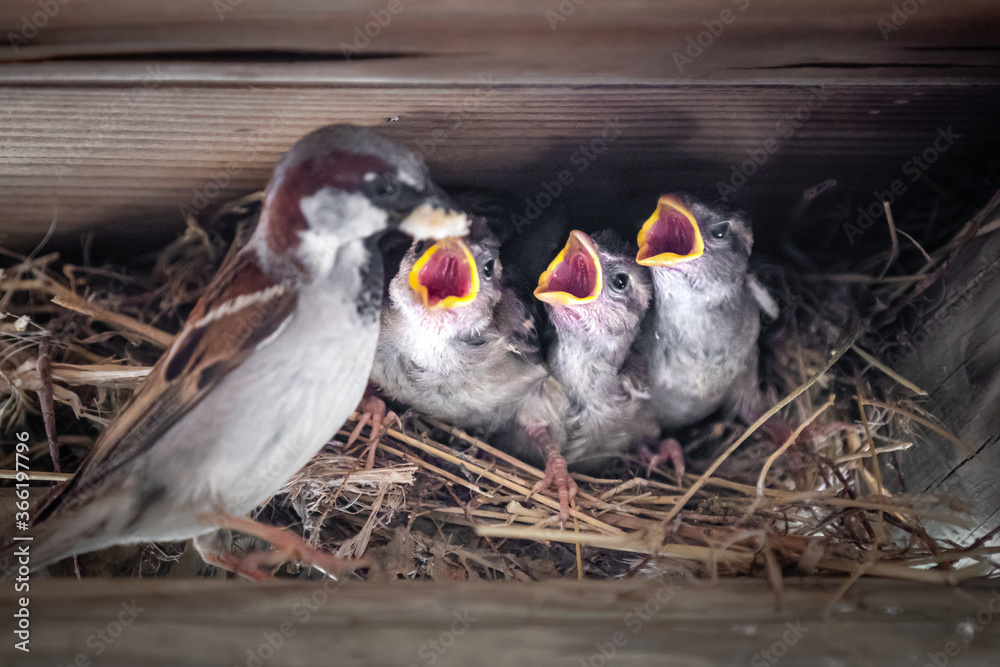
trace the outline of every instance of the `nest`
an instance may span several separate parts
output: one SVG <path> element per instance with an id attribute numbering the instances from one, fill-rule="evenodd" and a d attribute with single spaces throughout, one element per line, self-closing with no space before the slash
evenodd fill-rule
<path id="1" fill-rule="evenodd" d="M 344 445 L 356 422 L 350 422 L 260 513 L 260 519 L 296 530 L 312 543 L 342 555 L 375 553 L 381 566 L 366 576 L 443 579 L 534 580 L 555 577 L 602 579 L 649 575 L 678 568 L 698 577 L 756 576 L 769 578 L 779 592 L 783 573 L 871 575 L 951 585 L 993 571 L 988 535 L 964 547 L 933 537 L 935 524 L 969 525 L 967 499 L 890 491 L 906 450 L 926 439 L 966 448 L 922 403 L 923 391 L 880 360 L 891 357 L 886 329 L 931 286 L 949 261 L 972 239 L 992 228 L 1000 193 L 972 219 L 954 221 L 958 233 L 928 250 L 913 241 L 904 262 L 899 240 L 905 233 L 886 208 L 892 243 L 887 253 L 835 274 L 807 275 L 776 266 L 764 267 L 763 278 L 781 305 L 781 316 L 766 328 L 762 341 L 763 378 L 774 402 L 767 416 L 780 412 L 801 430 L 811 423 L 822 434 L 807 451 L 787 443 L 777 450 L 755 433 L 760 424 L 708 423 L 686 434 L 690 472 L 680 481 L 644 469 L 642 462 L 623 457 L 602 478 L 574 475 L 580 489 L 568 526 L 559 526 L 557 500 L 547 493 L 528 497 L 542 471 L 461 430 L 396 405 L 399 416 L 381 434 L 375 470 L 363 469 L 369 428 L 350 449 Z M 259 193 L 232 203 L 203 224 L 189 218 L 184 236 L 154 255 L 133 258 L 128 265 L 70 265 L 54 254 L 28 258 L 5 252 L 13 261 L 0 277 L 0 396 L 6 441 L 23 428 L 50 436 L 32 448 L 32 478 L 46 483 L 67 479 L 86 455 L 103 425 L 111 419 L 165 348 L 223 260 L 249 236 L 260 200 Z M 181 548 L 167 545 L 115 571 L 167 573 Z M 13 457 L 0 462 L 0 475 L 11 477 Z"/>

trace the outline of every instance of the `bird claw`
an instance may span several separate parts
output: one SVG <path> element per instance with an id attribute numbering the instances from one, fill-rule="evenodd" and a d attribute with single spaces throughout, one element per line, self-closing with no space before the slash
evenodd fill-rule
<path id="1" fill-rule="evenodd" d="M 569 476 L 567 460 L 560 454 L 555 453 L 548 456 L 543 479 L 536 483 L 529 494 L 528 498 L 551 487 L 555 487 L 559 501 L 559 513 L 560 523 L 564 528 L 570 514 L 569 502 L 577 495 L 578 489 L 576 482 Z"/>
<path id="2" fill-rule="evenodd" d="M 659 442 L 656 452 L 644 445 L 641 452 L 644 457 L 648 458 L 647 467 L 647 476 L 651 476 L 653 469 L 662 469 L 661 466 L 668 461 L 672 464 L 677 482 L 681 484 L 686 469 L 683 451 L 679 442 L 673 438 L 667 438 Z"/>
<path id="3" fill-rule="evenodd" d="M 234 517 L 230 515 L 202 516 L 204 522 L 251 535 L 272 544 L 273 550 L 253 553 L 240 558 L 214 544 L 209 540 L 195 539 L 195 546 L 204 561 L 209 564 L 234 573 L 244 578 L 256 581 L 264 581 L 273 577 L 273 571 L 286 561 L 297 561 L 304 567 L 317 569 L 329 576 L 351 572 L 357 569 L 371 567 L 371 559 L 366 556 L 355 559 L 344 559 L 323 552 L 307 544 L 304 540 L 288 530 L 259 523 L 250 519 Z"/>
<path id="4" fill-rule="evenodd" d="M 362 430 L 366 424 L 371 424 L 369 441 L 367 446 L 366 469 L 374 469 L 376 450 L 383 430 L 383 426 L 389 419 L 398 421 L 398 417 L 394 412 L 388 411 L 385 402 L 380 398 L 372 394 L 366 394 L 359 405 L 357 410 L 362 414 L 357 424 L 349 436 L 346 445 L 350 446 L 360 437 Z"/>

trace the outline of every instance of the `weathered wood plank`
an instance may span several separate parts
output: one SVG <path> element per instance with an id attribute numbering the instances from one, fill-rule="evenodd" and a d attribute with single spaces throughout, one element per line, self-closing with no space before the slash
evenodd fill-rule
<path id="1" fill-rule="evenodd" d="M 405 84 L 348 79 L 290 86 L 273 82 L 280 70 L 262 68 L 255 86 L 245 87 L 227 67 L 150 63 L 156 73 L 143 88 L 140 64 L 95 66 L 91 80 L 52 81 L 52 70 L 32 82 L 21 69 L 9 80 L 0 67 L 0 86 L 5 101 L 0 114 L 0 230 L 10 235 L 7 242 L 24 245 L 38 239 L 55 216 L 63 236 L 98 228 L 136 234 L 171 233 L 182 224 L 181 205 L 200 212 L 263 186 L 280 154 L 303 133 L 330 121 L 380 125 L 426 155 L 437 178 L 446 184 L 495 185 L 499 183 L 534 197 L 563 170 L 569 170 L 576 181 L 557 204 L 587 203 L 580 209 L 621 216 L 620 202 L 671 188 L 713 188 L 771 140 L 777 148 L 733 199 L 756 213 L 762 229 L 769 217 L 760 207 L 800 196 L 804 189 L 832 177 L 865 192 L 885 187 L 910 157 L 932 145 L 939 128 L 952 126 L 961 137 L 935 168 L 942 171 L 1000 145 L 994 109 L 1000 108 L 1000 85 L 909 84 L 895 79 L 889 87 L 828 81 L 826 85 L 645 85 L 522 85 L 491 82 L 489 69 L 482 72 L 483 81 L 461 85 Z"/>
<path id="2" fill-rule="evenodd" d="M 954 589 L 872 580 L 857 581 L 827 619 L 825 613 L 841 580 L 787 581 L 782 609 L 776 611 L 772 592 L 766 582 L 743 580 L 707 583 L 641 581 L 588 583 L 554 581 L 525 584 L 441 584 L 398 582 L 390 584 L 290 584 L 256 585 L 209 581 L 52 580 L 32 582 L 30 655 L 15 653 L 9 631 L 0 649 L 4 664 L 32 665 L 70 664 L 78 656 L 100 665 L 430 665 L 681 665 L 780 664 L 792 666 L 877 665 L 920 665 L 947 660 L 949 665 L 995 665 L 1000 637 L 994 626 L 1000 603 L 996 582 L 984 581 Z M 15 601 L 8 585 L 0 595 L 6 619 Z M 601 651 L 615 657 L 606 663 Z"/>
<path id="3" fill-rule="evenodd" d="M 389 14 L 389 0 L 331 4 L 317 1 L 289 4 L 274 0 L 184 0 L 166 5 L 110 0 L 79 0 L 57 5 L 51 17 L 34 18 L 40 8 L 34 0 L 21 0 L 0 5 L 0 29 L 19 35 L 12 48 L 0 49 L 0 59 L 20 60 L 142 53 L 280 52 L 343 55 L 342 43 L 354 44 L 359 31 L 369 30 L 370 42 L 359 39 L 363 54 L 525 54 L 528 67 L 554 62 L 557 69 L 592 73 L 631 72 L 641 75 L 677 70 L 672 57 L 710 24 L 716 34 L 702 39 L 704 53 L 695 51 L 686 73 L 740 78 L 740 69 L 810 64 L 892 65 L 932 64 L 964 67 L 995 64 L 995 48 L 1000 45 L 1000 8 L 989 0 L 959 0 L 916 3 L 893 22 L 893 4 L 856 0 L 784 2 L 780 0 L 722 0 L 677 2 L 592 0 L 586 2 L 517 0 L 503 3 L 472 3 L 453 0 L 398 0 L 396 14 Z M 372 24 L 374 11 L 384 25 Z"/>
<path id="4" fill-rule="evenodd" d="M 898 370 L 930 393 L 928 408 L 978 453 L 972 458 L 929 430 L 922 430 L 926 437 L 902 459 L 902 469 L 908 490 L 916 492 L 928 491 L 953 496 L 971 503 L 971 514 L 978 524 L 969 531 L 954 526 L 934 525 L 934 534 L 966 545 L 1000 527 L 1000 352 L 1000 233 L 995 232 L 970 245 L 958 258 L 894 338 L 904 362 Z M 1000 533 L 987 544 L 1000 545 Z"/>

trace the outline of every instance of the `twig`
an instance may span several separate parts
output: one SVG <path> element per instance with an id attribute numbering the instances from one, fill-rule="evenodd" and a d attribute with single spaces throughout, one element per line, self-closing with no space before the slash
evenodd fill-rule
<path id="1" fill-rule="evenodd" d="M 50 340 L 48 332 L 45 332 L 40 339 L 36 364 L 40 380 L 40 385 L 37 392 L 49 449 L 49 453 L 52 460 L 53 468 L 56 473 L 61 473 L 61 461 L 57 439 L 51 369 L 50 348 Z"/>
<path id="2" fill-rule="evenodd" d="M 731 445 L 716 459 L 668 513 L 664 523 L 668 525 L 679 513 L 685 505 L 708 480 L 728 457 L 760 427 L 787 405 L 818 381 L 841 357 L 849 349 L 850 343 L 833 352 L 830 359 L 823 368 L 805 383 L 801 385 L 760 417 Z"/>
<path id="3" fill-rule="evenodd" d="M 862 349 L 859 345 L 855 344 L 851 348 L 867 362 L 894 380 L 919 396 L 928 396 L 927 392 L 905 378 L 891 368 L 881 362 L 876 358 Z"/>
<path id="4" fill-rule="evenodd" d="M 174 339 L 173 335 L 122 314 L 113 312 L 74 295 L 64 294 L 52 298 L 52 302 L 65 308 L 88 316 L 137 335 L 144 340 L 162 349 L 168 348 Z"/>

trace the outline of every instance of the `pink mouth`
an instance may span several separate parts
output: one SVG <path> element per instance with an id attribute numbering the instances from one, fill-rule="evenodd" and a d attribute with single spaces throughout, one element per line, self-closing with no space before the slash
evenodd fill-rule
<path id="1" fill-rule="evenodd" d="M 587 252 L 580 248 L 568 255 L 550 275 L 547 287 L 548 291 L 557 292 L 564 292 L 582 300 L 592 295 L 596 289 L 597 277 L 597 271 L 592 259 Z"/>
<path id="2" fill-rule="evenodd" d="M 419 282 L 426 289 L 428 305 L 434 306 L 451 296 L 460 299 L 467 297 L 472 289 L 471 268 L 464 254 L 450 248 L 442 248 L 433 254 L 419 271 L 418 278 Z"/>
<path id="3" fill-rule="evenodd" d="M 663 212 L 659 220 L 650 229 L 646 237 L 646 243 L 649 257 L 667 253 L 683 256 L 689 255 L 695 251 L 695 237 L 693 228 L 690 221 L 682 214 L 672 208 Z"/>

